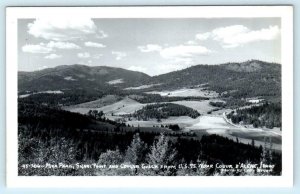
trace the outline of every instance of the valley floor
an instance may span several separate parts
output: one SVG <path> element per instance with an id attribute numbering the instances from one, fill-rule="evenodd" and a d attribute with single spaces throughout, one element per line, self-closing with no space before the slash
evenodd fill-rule
<path id="1" fill-rule="evenodd" d="M 192 108 L 197 111 L 202 115 L 194 119 L 188 116 L 170 117 L 166 119 L 161 119 L 161 121 L 157 121 L 156 119 L 151 119 L 146 121 L 142 120 L 137 120 L 136 118 L 128 117 L 128 115 L 133 113 L 149 104 L 153 104 L 154 103 L 142 104 L 128 97 L 126 97 L 107 105 L 105 102 L 101 108 L 98 101 L 96 108 L 91 108 L 91 103 L 87 108 L 83 105 L 78 105 L 65 108 L 66 110 L 83 114 L 87 114 L 89 110 L 94 110 L 103 111 L 105 117 L 111 120 L 120 121 L 124 122 L 128 125 L 136 127 L 154 127 L 156 128 L 162 126 L 178 124 L 183 132 L 198 132 L 212 134 L 217 134 L 240 142 L 246 144 L 253 144 L 253 140 L 256 146 L 264 146 L 265 142 L 265 137 L 272 138 L 272 148 L 279 151 L 281 150 L 281 131 L 277 128 L 272 129 L 262 128 L 256 128 L 249 126 L 236 125 L 227 119 L 226 114 L 232 111 L 231 109 L 220 109 L 216 111 L 216 107 L 211 106 L 209 102 L 213 100 L 193 101 L 176 101 L 171 103 L 177 104 Z M 214 102 L 217 99 L 213 99 Z"/>

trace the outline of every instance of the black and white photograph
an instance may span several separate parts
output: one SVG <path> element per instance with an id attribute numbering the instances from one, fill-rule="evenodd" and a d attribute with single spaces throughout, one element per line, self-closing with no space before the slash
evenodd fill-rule
<path id="1" fill-rule="evenodd" d="M 287 149 L 283 149 L 283 142 L 290 141 L 292 130 L 283 118 L 293 115 L 283 115 L 290 106 L 283 103 L 283 94 L 293 85 L 283 84 L 284 78 L 289 76 L 283 69 L 292 67 L 287 58 L 285 42 L 283 38 L 288 29 L 278 15 L 270 16 L 251 16 L 239 15 L 225 17 L 201 14 L 197 17 L 185 16 L 158 16 L 163 12 L 163 8 L 156 7 L 158 11 L 145 10 L 146 17 L 119 16 L 117 12 L 114 17 L 105 16 L 106 8 L 102 8 L 103 14 L 72 14 L 81 9 L 87 12 L 92 8 L 75 8 L 73 13 L 62 15 L 62 8 L 49 8 L 51 14 L 58 10 L 58 15 L 43 14 L 43 9 L 37 7 L 36 17 L 17 17 L 14 24 L 16 30 L 15 35 L 16 70 L 12 75 L 16 81 L 16 96 L 15 103 L 17 119 L 15 117 L 17 153 L 13 153 L 17 160 L 16 175 L 20 177 L 74 177 L 182 177 L 281 177 L 283 173 L 283 162 Z M 139 8 L 134 8 L 139 14 L 143 14 Z M 67 12 L 73 8 L 65 8 Z"/>

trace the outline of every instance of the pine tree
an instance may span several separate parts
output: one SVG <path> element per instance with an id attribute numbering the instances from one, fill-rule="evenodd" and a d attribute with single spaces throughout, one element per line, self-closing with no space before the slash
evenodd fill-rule
<path id="1" fill-rule="evenodd" d="M 163 166 L 166 165 L 175 165 L 173 164 L 177 151 L 171 147 L 170 139 L 163 134 L 161 134 L 156 142 L 154 142 L 150 149 L 150 153 L 148 155 L 148 164 L 153 165 Z M 157 169 L 152 169 L 153 173 L 157 175 L 157 174 L 162 175 L 172 175 L 173 172 L 168 169 L 159 168 Z"/>
<path id="2" fill-rule="evenodd" d="M 102 165 L 106 164 L 107 165 L 115 165 L 113 164 L 117 165 L 121 164 L 123 161 L 123 157 L 119 150 L 119 149 L 114 150 L 116 151 L 111 150 L 107 150 L 106 152 L 101 154 L 99 157 L 98 164 Z"/>
<path id="3" fill-rule="evenodd" d="M 264 140 L 264 144 L 262 152 L 261 157 L 260 163 L 263 164 L 271 164 L 272 162 L 272 145 L 273 147 L 271 137 L 265 137 Z M 262 172 L 257 174 L 259 174 L 260 175 L 267 176 L 271 173 L 267 172 Z M 268 141 L 269 139 L 269 143 Z"/>
<path id="4" fill-rule="evenodd" d="M 251 146 L 254 147 L 255 147 L 255 140 L 253 138 L 251 141 Z"/>
<path id="5" fill-rule="evenodd" d="M 131 143 L 128 147 L 125 153 L 124 162 L 124 164 L 130 165 L 134 165 L 138 166 L 141 164 L 144 159 L 144 153 L 147 147 L 147 146 L 140 138 L 139 133 L 136 133 L 133 138 L 132 142 Z M 135 175 L 142 174 L 138 167 L 133 169 L 129 169 L 125 172 L 124 170 L 123 173 L 127 173 L 127 175 Z"/>
<path id="6" fill-rule="evenodd" d="M 123 163 L 123 157 L 121 153 L 118 148 L 115 150 L 108 150 L 104 153 L 101 154 L 98 161 L 98 165 L 106 165 L 106 168 L 97 169 L 96 175 L 101 176 L 107 176 L 109 175 L 114 176 L 121 175 L 121 172 L 119 168 L 118 167 L 114 168 L 109 168 L 110 165 L 119 165 Z"/>
<path id="7" fill-rule="evenodd" d="M 130 145 L 127 149 L 125 155 L 125 162 L 128 162 L 132 164 L 140 164 L 143 159 L 143 155 L 146 148 L 146 144 L 140 139 L 139 133 L 136 133 L 133 137 L 133 139 Z"/>

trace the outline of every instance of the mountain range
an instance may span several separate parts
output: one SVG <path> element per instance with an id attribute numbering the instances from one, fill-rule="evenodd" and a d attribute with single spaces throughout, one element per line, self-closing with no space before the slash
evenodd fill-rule
<path id="1" fill-rule="evenodd" d="M 236 98 L 246 98 L 260 96 L 267 98 L 271 97 L 276 98 L 281 97 L 281 65 L 276 63 L 270 63 L 257 60 L 251 60 L 246 62 L 236 63 L 227 63 L 216 65 L 197 65 L 184 69 L 152 77 L 144 73 L 117 68 L 104 66 L 96 66 L 94 67 L 82 65 L 66 65 L 49 68 L 38 71 L 28 72 L 22 71 L 18 72 L 18 89 L 19 95 L 38 93 L 43 93 L 43 91 L 61 91 L 66 95 L 60 95 L 64 98 L 79 98 L 85 101 L 96 99 L 100 96 L 111 94 L 142 93 L 141 92 L 157 90 L 155 91 L 167 90 L 186 87 L 203 87 L 217 92 L 225 98 L 233 97 Z M 142 87 L 138 90 L 123 90 L 130 87 L 137 87 L 147 85 L 152 87 Z"/>

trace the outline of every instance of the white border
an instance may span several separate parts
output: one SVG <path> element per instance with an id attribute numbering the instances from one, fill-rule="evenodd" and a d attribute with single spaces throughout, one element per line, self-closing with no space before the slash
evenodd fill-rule
<path id="1" fill-rule="evenodd" d="M 230 187 L 293 187 L 293 6 L 172 6 L 165 6 L 161 7 L 155 6 L 152 7 L 10 7 L 6 8 L 6 113 L 6 135 L 7 147 L 6 151 L 7 163 L 7 186 L 10 187 L 123 187 Z M 282 75 L 282 112 L 283 118 L 282 131 L 282 148 L 283 164 L 282 176 L 256 177 L 243 176 L 233 177 L 179 177 L 122 177 L 118 176 L 114 177 L 104 177 L 102 176 L 94 177 L 22 177 L 17 175 L 17 155 L 18 151 L 17 136 L 17 60 L 18 56 L 17 37 L 17 19 L 44 17 L 63 17 L 67 15 L 74 15 L 95 18 L 221 18 L 238 17 L 242 18 L 269 17 L 280 17 L 282 29 L 281 33 Z"/>

